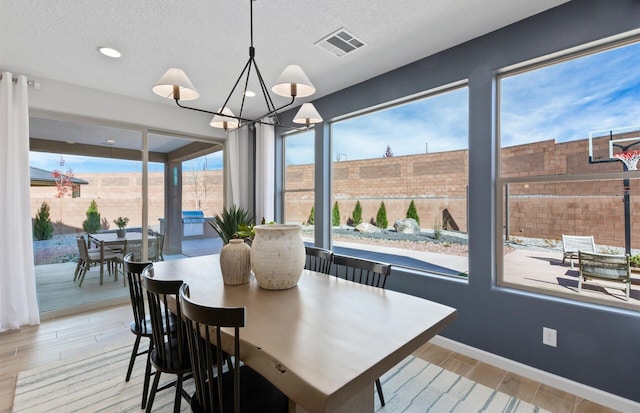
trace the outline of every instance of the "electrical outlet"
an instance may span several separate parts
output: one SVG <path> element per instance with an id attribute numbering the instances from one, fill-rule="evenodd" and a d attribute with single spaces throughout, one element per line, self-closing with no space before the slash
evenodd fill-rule
<path id="1" fill-rule="evenodd" d="M 557 330 L 545 327 L 543 327 L 543 344 L 554 347 L 557 347 Z"/>

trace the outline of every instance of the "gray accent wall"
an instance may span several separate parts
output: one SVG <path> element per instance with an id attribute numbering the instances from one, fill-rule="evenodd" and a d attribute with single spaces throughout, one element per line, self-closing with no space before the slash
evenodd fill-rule
<path id="1" fill-rule="evenodd" d="M 445 337 L 640 403 L 640 312 L 625 310 L 500 287 L 496 286 L 496 239 L 502 236 L 495 231 L 496 191 L 495 70 L 640 28 L 640 0 L 576 0 L 494 32 L 314 101 L 315 105 L 326 121 L 445 85 L 467 79 L 469 84 L 469 283 L 434 277 L 419 273 L 394 269 L 387 287 L 458 308 L 459 318 L 441 334 Z M 331 209 L 326 200 L 331 173 L 316 173 L 316 211 Z M 330 128 L 323 124 L 316 132 L 316 155 L 325 154 Z M 542 344 L 542 326 L 558 330 L 558 348 L 553 348 Z M 324 225 L 317 227 L 316 241 L 326 245 L 330 228 Z M 289 121 L 294 112 L 290 111 L 280 118 L 285 122 Z"/>

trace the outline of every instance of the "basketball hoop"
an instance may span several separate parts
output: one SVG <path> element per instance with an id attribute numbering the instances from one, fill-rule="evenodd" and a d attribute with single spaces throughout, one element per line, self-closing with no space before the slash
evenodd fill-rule
<path id="1" fill-rule="evenodd" d="M 640 150 L 635 150 L 633 151 L 627 151 L 614 154 L 613 153 L 613 157 L 618 159 L 624 162 L 627 167 L 627 170 L 637 170 L 637 164 L 640 159 Z"/>

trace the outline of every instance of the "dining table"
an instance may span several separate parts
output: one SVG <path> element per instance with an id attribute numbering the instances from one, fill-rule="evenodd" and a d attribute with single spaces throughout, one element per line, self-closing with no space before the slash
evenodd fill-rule
<path id="1" fill-rule="evenodd" d="M 243 362 L 263 376 L 289 397 L 291 412 L 374 412 L 374 382 L 454 321 L 458 313 L 454 308 L 407 294 L 355 283 L 330 275 L 304 270 L 296 286 L 285 290 L 267 290 L 259 287 L 253 274 L 247 284 L 232 286 L 223 284 L 218 254 L 153 263 L 154 278 L 161 280 L 181 280 L 189 285 L 190 297 L 194 302 L 211 307 L 246 307 L 246 325 L 240 329 L 240 357 Z M 233 329 L 223 329 L 223 350 L 233 354 Z M 178 305 L 174 300 L 170 305 Z"/>
<path id="2" fill-rule="evenodd" d="M 118 237 L 116 232 L 103 232 L 101 233 L 89 234 L 89 238 L 96 244 L 103 242 L 105 246 L 115 245 L 122 244 L 125 239 L 129 242 L 130 241 L 142 241 L 142 233 L 138 232 L 126 232 L 125 237 Z M 155 240 L 156 236 L 148 235 L 148 240 Z"/>
<path id="3" fill-rule="evenodd" d="M 106 247 L 111 248 L 123 245 L 126 239 L 127 244 L 127 252 L 135 252 L 137 258 L 137 254 L 142 254 L 141 244 L 142 245 L 142 232 L 131 232 L 127 231 L 124 237 L 118 237 L 117 232 L 102 232 L 93 234 L 89 234 L 89 240 L 99 247 L 102 248 Z M 157 237 L 149 234 L 148 237 L 148 243 L 157 249 L 158 245 L 156 242 Z M 158 253 L 156 250 L 155 254 L 157 257 Z"/>

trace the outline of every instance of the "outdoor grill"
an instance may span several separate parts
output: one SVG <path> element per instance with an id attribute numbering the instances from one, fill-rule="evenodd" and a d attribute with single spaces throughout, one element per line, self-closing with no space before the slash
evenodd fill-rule
<path id="1" fill-rule="evenodd" d="M 183 235 L 184 237 L 193 236 L 202 236 L 204 232 L 204 227 L 205 219 L 203 211 L 197 210 L 192 210 L 190 211 L 182 211 Z"/>

